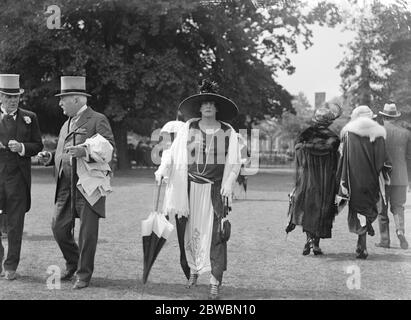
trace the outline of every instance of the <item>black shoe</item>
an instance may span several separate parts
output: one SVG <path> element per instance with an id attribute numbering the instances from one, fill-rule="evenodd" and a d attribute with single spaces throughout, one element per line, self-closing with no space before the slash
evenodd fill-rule
<path id="1" fill-rule="evenodd" d="M 357 254 L 356 258 L 359 259 L 365 259 L 363 260 L 367 259 L 368 255 L 368 253 L 366 249 L 362 250 L 360 249 L 359 251 L 357 247 Z"/>
<path id="2" fill-rule="evenodd" d="M 312 246 L 312 240 L 308 240 L 305 245 L 303 251 L 302 255 L 303 254 L 305 256 L 310 254 Z"/>
<path id="3" fill-rule="evenodd" d="M 323 253 L 320 247 L 314 247 L 313 250 L 314 255 L 323 255 Z"/>
<path id="4" fill-rule="evenodd" d="M 76 270 L 66 270 L 61 276 L 60 280 L 63 281 L 72 281 L 74 277 Z"/>
<path id="5" fill-rule="evenodd" d="M 402 234 L 397 234 L 398 237 L 400 241 L 400 247 L 405 250 L 408 249 L 408 243 L 404 235 Z"/>
<path id="6" fill-rule="evenodd" d="M 390 248 L 390 245 L 389 244 L 385 244 L 380 242 L 381 243 L 375 243 L 376 248 L 377 247 L 384 248 Z"/>

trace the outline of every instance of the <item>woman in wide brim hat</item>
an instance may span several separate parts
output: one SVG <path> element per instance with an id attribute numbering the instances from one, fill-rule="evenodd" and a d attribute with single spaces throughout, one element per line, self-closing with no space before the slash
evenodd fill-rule
<path id="1" fill-rule="evenodd" d="M 207 83 L 203 83 L 200 89 L 200 93 L 190 96 L 182 101 L 179 106 L 179 109 L 186 119 L 198 118 L 202 116 L 201 115 L 200 108 L 203 102 L 213 101 L 217 109 L 216 118 L 217 120 L 226 121 L 230 121 L 238 115 L 238 108 L 234 102 L 228 98 L 219 94 L 215 92 L 217 90 L 215 83 Z"/>
<path id="2" fill-rule="evenodd" d="M 168 182 L 164 203 L 164 213 L 175 215 L 180 251 L 180 263 L 185 274 L 188 279 L 187 288 L 195 286 L 199 275 L 205 272 L 211 272 L 209 299 L 218 299 L 223 273 L 227 267 L 227 239 L 220 233 L 232 198 L 233 187 L 241 167 L 241 159 L 239 150 L 238 135 L 232 127 L 223 120 L 232 120 L 238 113 L 238 108 L 231 100 L 218 94 L 216 84 L 209 81 L 203 81 L 200 89 L 200 93 L 189 97 L 181 103 L 179 109 L 186 119 L 189 119 L 179 131 L 170 149 L 170 155 L 155 174 L 158 182 L 164 177 Z"/>

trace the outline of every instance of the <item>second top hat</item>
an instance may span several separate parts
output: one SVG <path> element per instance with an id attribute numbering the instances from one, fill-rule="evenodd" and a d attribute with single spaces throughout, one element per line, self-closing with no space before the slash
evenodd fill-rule
<path id="1" fill-rule="evenodd" d="M 61 79 L 61 88 L 60 93 L 59 93 L 54 96 L 75 95 L 82 95 L 90 97 L 91 95 L 86 92 L 86 78 L 82 76 L 62 76 Z"/>

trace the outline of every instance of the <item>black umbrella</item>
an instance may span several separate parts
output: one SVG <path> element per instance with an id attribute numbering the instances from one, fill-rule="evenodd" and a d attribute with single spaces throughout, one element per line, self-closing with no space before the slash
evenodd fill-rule
<path id="1" fill-rule="evenodd" d="M 143 249 L 144 257 L 143 283 L 145 284 L 152 266 L 164 244 L 170 235 L 174 228 L 174 227 L 168 220 L 165 215 L 158 211 L 159 202 L 161 187 L 161 181 L 158 187 L 155 208 L 153 212 L 151 212 L 147 219 L 143 220 L 141 224 L 142 230 Z"/>
<path id="2" fill-rule="evenodd" d="M 71 179 L 70 202 L 70 206 L 72 218 L 72 232 L 74 236 L 75 221 L 76 213 L 76 194 L 77 186 L 76 188 L 77 180 L 77 159 L 74 157 L 72 157 L 71 162 L 72 162 Z M 75 146 L 76 144 L 76 136 L 79 135 L 84 135 L 87 133 L 83 130 L 76 131 L 81 128 L 77 128 L 77 129 L 71 132 L 66 138 L 67 140 L 71 135 L 72 137 L 72 141 L 73 141 L 72 145 Z"/>

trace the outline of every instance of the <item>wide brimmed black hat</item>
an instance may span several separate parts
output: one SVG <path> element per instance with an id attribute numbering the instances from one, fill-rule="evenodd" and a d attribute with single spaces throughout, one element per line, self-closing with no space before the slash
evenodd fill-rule
<path id="1" fill-rule="evenodd" d="M 216 83 L 204 79 L 200 87 L 200 93 L 190 96 L 182 101 L 179 106 L 179 109 L 183 114 L 186 119 L 190 119 L 194 118 L 201 117 L 200 108 L 202 102 L 214 101 L 217 109 L 216 119 L 226 121 L 231 120 L 237 116 L 239 112 L 238 108 L 234 102 L 228 98 L 217 93 L 218 87 Z"/>

